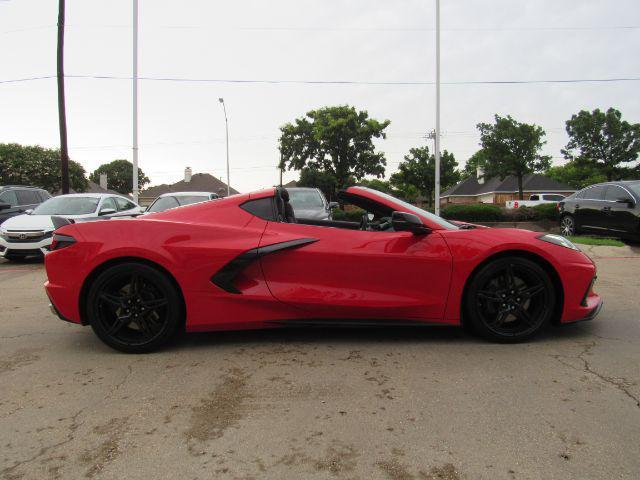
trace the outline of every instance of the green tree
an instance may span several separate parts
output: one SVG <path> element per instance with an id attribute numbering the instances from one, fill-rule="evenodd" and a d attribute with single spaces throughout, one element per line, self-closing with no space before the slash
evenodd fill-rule
<path id="1" fill-rule="evenodd" d="M 606 176 L 602 173 L 587 166 L 582 165 L 575 161 L 571 161 L 566 164 L 561 166 L 553 166 L 544 174 L 559 182 L 564 183 L 576 189 L 581 189 L 589 185 L 606 181 Z"/>
<path id="2" fill-rule="evenodd" d="M 583 110 L 573 116 L 566 123 L 566 130 L 570 140 L 562 152 L 566 159 L 576 161 L 580 166 L 603 174 L 608 181 L 620 179 L 631 172 L 628 164 L 638 159 L 640 151 L 640 124 L 630 124 L 622 119 L 619 111 L 613 108 L 609 108 L 606 113 L 596 109 L 591 112 Z"/>
<path id="3" fill-rule="evenodd" d="M 390 182 L 398 191 L 403 192 L 405 200 L 419 192 L 426 198 L 431 208 L 433 204 L 435 181 L 435 156 L 429 153 L 429 147 L 411 148 L 408 154 L 404 156 L 404 161 L 398 166 L 398 171 L 391 176 Z M 440 156 L 440 182 L 442 191 L 458 182 L 461 174 L 457 170 L 457 162 L 453 154 L 444 149 Z"/>
<path id="4" fill-rule="evenodd" d="M 337 182 L 335 177 L 329 172 L 321 171 L 315 168 L 308 167 L 304 167 L 301 171 L 299 180 L 296 184 L 300 187 L 306 187 L 319 188 L 324 194 L 328 201 L 334 201 L 337 195 Z M 348 184 L 353 184 L 353 181 Z"/>
<path id="5" fill-rule="evenodd" d="M 535 172 L 547 171 L 551 164 L 551 157 L 541 154 L 540 150 L 547 141 L 542 140 L 546 133 L 540 126 L 518 122 L 510 116 L 503 117 L 495 115 L 495 124 L 481 123 L 477 124 L 481 137 L 481 146 L 484 153 L 484 171 L 487 178 L 497 176 L 502 179 L 512 174 L 517 178 L 519 195 L 519 199 L 523 200 L 523 189 L 522 185 L 524 175 Z"/>
<path id="6" fill-rule="evenodd" d="M 370 117 L 366 111 L 357 111 L 354 107 L 345 105 L 328 107 L 310 111 L 303 117 L 281 127 L 280 148 L 282 159 L 280 167 L 289 169 L 300 170 L 306 167 L 316 171 L 330 174 L 335 180 L 337 189 L 346 188 L 354 179 L 358 181 L 369 175 L 379 178 L 384 176 L 386 161 L 383 153 L 375 151 L 373 138 L 387 138 L 384 131 L 391 121 L 387 120 L 381 122 Z"/>
<path id="7" fill-rule="evenodd" d="M 107 174 L 107 182 L 108 188 L 112 189 L 122 194 L 128 194 L 133 192 L 133 165 L 130 161 L 123 159 L 118 159 L 109 163 L 101 165 L 89 176 L 90 180 L 95 183 L 99 183 L 100 179 L 100 174 Z M 139 167 L 138 168 L 138 183 L 140 190 L 145 185 L 151 182 Z"/>
<path id="8" fill-rule="evenodd" d="M 12 143 L 0 143 L 0 185 L 14 184 L 35 186 L 45 189 L 54 194 L 60 191 L 62 186 L 61 177 L 61 160 L 60 151 L 56 149 L 49 149 L 38 146 L 29 146 Z M 77 192 L 84 192 L 88 185 L 85 169 L 78 163 L 70 160 L 69 167 L 70 187 Z"/>
<path id="9" fill-rule="evenodd" d="M 481 149 L 476 152 L 468 159 L 462 172 L 461 173 L 461 178 L 468 178 L 477 175 L 478 166 L 484 169 L 484 167 L 486 160 L 486 152 Z"/>
<path id="10" fill-rule="evenodd" d="M 361 186 L 365 187 L 385 193 L 392 195 L 395 193 L 393 187 L 391 186 L 389 181 L 382 180 L 378 179 L 364 179 L 357 183 Z"/>

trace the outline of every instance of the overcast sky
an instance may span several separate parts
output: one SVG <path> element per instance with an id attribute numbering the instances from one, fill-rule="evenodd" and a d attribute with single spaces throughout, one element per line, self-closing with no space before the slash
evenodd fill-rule
<path id="1" fill-rule="evenodd" d="M 141 77 L 205 80 L 268 80 L 392 82 L 432 82 L 435 77 L 435 0 L 232 0 L 140 0 L 139 73 Z M 231 185 L 243 192 L 277 183 L 279 126 L 316 107 L 349 103 L 379 119 L 389 119 L 388 138 L 377 143 L 387 156 L 387 179 L 410 148 L 427 144 L 423 134 L 435 127 L 435 88 L 431 85 L 369 85 L 285 84 L 140 80 L 139 165 L 155 184 L 181 180 L 185 166 L 225 178 L 224 117 L 217 97 L 224 97 L 228 109 L 230 132 Z M 640 3 L 636 0 L 441 0 L 442 82 L 598 79 L 640 77 Z M 479 148 L 476 124 L 498 113 L 541 125 L 547 132 L 546 152 L 561 164 L 560 150 L 566 143 L 564 121 L 581 109 L 617 107 L 628 121 L 640 122 L 639 81 L 600 83 L 446 84 L 442 87 L 442 148 L 453 152 L 461 165 Z M 70 156 L 90 172 L 102 163 L 118 158 L 131 159 L 131 80 L 124 79 L 67 78 L 66 82 Z M 66 75 L 131 77 L 132 0 L 67 0 Z M 0 0 L 0 81 L 55 75 L 57 0 Z M 0 84 L 0 141 L 59 147 L 56 81 L 52 78 Z M 285 180 L 297 178 L 297 173 L 286 173 Z"/>

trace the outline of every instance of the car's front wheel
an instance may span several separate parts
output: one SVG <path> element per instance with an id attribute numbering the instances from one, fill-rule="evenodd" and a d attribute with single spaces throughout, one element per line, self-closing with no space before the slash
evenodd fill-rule
<path id="1" fill-rule="evenodd" d="M 143 353 L 158 349 L 174 337 L 182 322 L 183 314 L 181 298 L 176 288 L 167 275 L 152 267 L 138 263 L 127 263 L 110 267 L 99 275 L 92 284 L 87 299 L 86 312 L 90 325 L 98 337 L 112 348 L 129 353 Z"/>
<path id="2" fill-rule="evenodd" d="M 474 276 L 467 290 L 465 300 L 465 322 L 478 334 L 490 340 L 504 342 L 516 342 L 526 340 L 539 332 L 552 317 L 556 300 L 556 294 L 550 277 L 542 267 L 533 261 L 520 257 L 506 257 L 492 261 L 481 268 Z"/>
<path id="3" fill-rule="evenodd" d="M 560 224 L 560 228 L 562 236 L 572 236 L 576 234 L 576 230 L 575 219 L 570 215 L 566 215 L 561 218 Z"/>

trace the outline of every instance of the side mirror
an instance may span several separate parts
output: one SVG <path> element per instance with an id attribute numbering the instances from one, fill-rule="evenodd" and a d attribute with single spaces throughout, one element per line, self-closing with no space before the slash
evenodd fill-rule
<path id="1" fill-rule="evenodd" d="M 394 231 L 407 231 L 411 232 L 415 235 L 428 234 L 432 230 L 425 226 L 420 218 L 414 214 L 404 212 L 394 211 L 392 214 L 392 224 Z"/>
<path id="2" fill-rule="evenodd" d="M 26 209 L 24 213 L 28 215 L 31 215 L 33 213 L 33 209 Z"/>
<path id="3" fill-rule="evenodd" d="M 335 209 L 339 207 L 339 203 L 337 202 L 329 202 L 328 209 L 331 210 Z"/>
<path id="4" fill-rule="evenodd" d="M 6 210 L 11 208 L 11 205 L 6 203 L 0 203 L 0 210 Z"/>
<path id="5" fill-rule="evenodd" d="M 101 216 L 112 215 L 116 213 L 116 210 L 112 208 L 105 208 L 101 209 L 98 215 Z"/>

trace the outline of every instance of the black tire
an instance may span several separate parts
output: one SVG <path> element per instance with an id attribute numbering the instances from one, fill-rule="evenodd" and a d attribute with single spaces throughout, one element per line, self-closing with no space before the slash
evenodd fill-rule
<path id="1" fill-rule="evenodd" d="M 564 215 L 560 221 L 560 231 L 563 236 L 571 236 L 576 235 L 578 231 L 577 231 L 575 219 L 572 215 Z"/>
<path id="2" fill-rule="evenodd" d="M 165 345 L 174 338 L 183 321 L 183 309 L 181 297 L 177 289 L 167 275 L 152 267 L 138 263 L 125 263 L 108 268 L 97 277 L 91 286 L 87 297 L 86 312 L 88 320 L 94 332 L 104 343 L 113 348 L 128 353 L 144 353 L 154 351 Z"/>
<path id="3" fill-rule="evenodd" d="M 464 306 L 465 321 L 475 333 L 489 340 L 506 343 L 515 343 L 529 339 L 539 332 L 552 318 L 557 297 L 552 280 L 544 269 L 533 261 L 520 257 L 505 257 L 492 261 L 485 265 L 474 275 L 465 295 Z"/>

